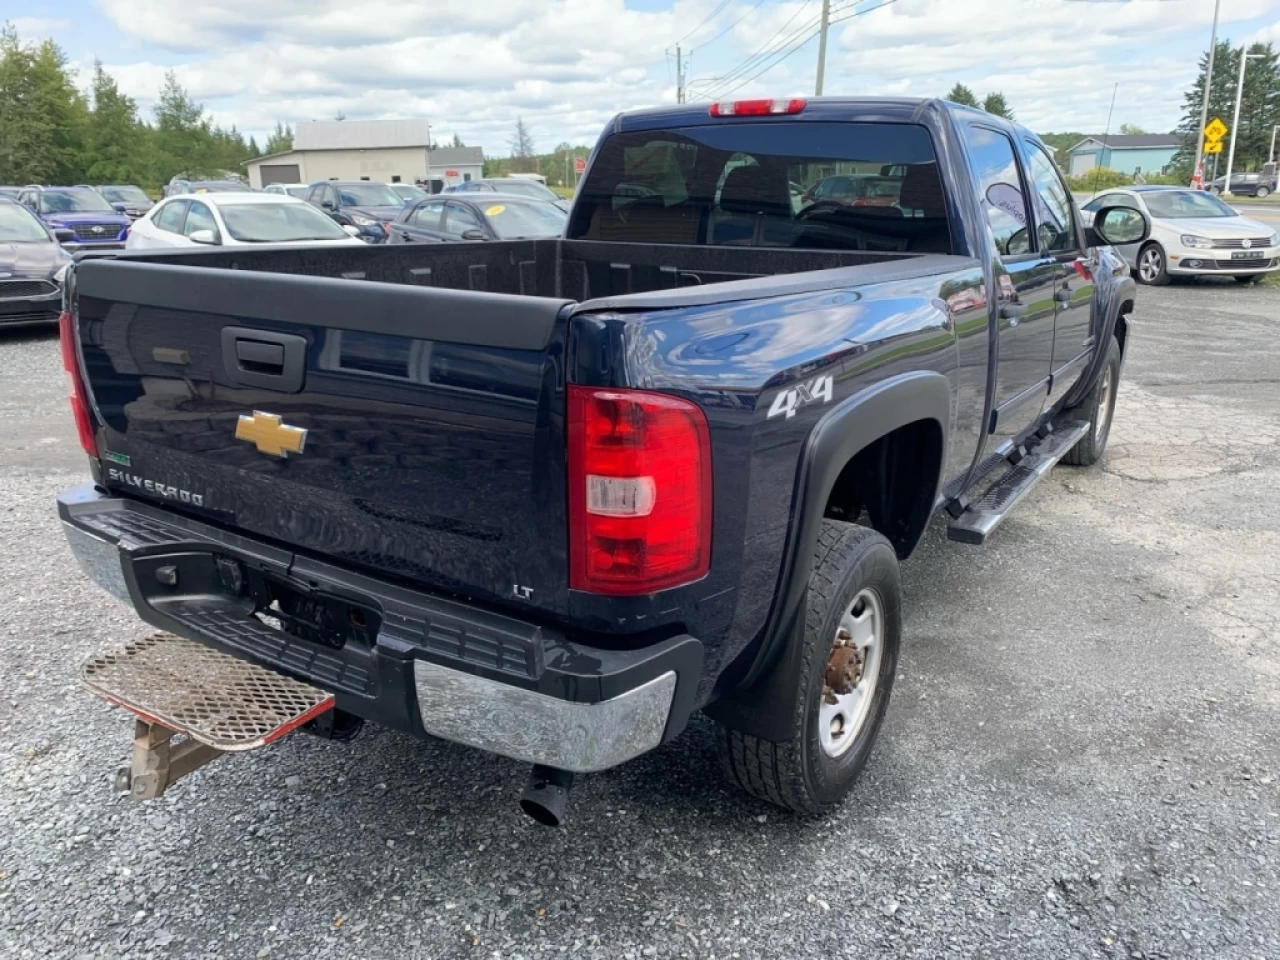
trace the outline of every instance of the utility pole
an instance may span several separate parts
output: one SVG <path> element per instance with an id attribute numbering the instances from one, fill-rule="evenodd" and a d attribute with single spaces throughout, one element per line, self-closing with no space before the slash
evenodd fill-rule
<path id="1" fill-rule="evenodd" d="M 1247 47 L 1241 46 L 1241 60 L 1233 118 L 1231 129 L 1226 173 L 1222 193 L 1227 196 L 1231 195 L 1231 179 L 1233 171 L 1234 155 L 1242 102 L 1243 86 L 1246 68 L 1248 60 L 1262 58 L 1262 54 L 1251 55 L 1247 53 Z"/>
<path id="2" fill-rule="evenodd" d="M 684 69 L 681 48 L 677 43 L 676 52 L 676 70 L 677 92 L 677 103 L 682 105 L 685 101 Z"/>
<path id="3" fill-rule="evenodd" d="M 426 159 L 426 191 L 429 195 L 435 193 L 432 187 L 431 154 L 432 143 L 431 139 L 430 124 L 426 125 L 427 136 Z"/>
<path id="4" fill-rule="evenodd" d="M 1276 134 L 1280 129 L 1280 125 L 1274 125 L 1272 131 L 1269 151 L 1268 156 L 1268 163 L 1275 163 Z"/>
<path id="5" fill-rule="evenodd" d="M 1203 94 L 1199 128 L 1197 135 L 1196 158 L 1193 170 L 1199 170 L 1203 158 L 1204 132 L 1207 121 L 1210 94 L 1216 49 L 1216 34 L 1221 0 L 1215 0 L 1215 5 L 1208 64 Z"/>
<path id="6" fill-rule="evenodd" d="M 815 96 L 822 96 L 824 84 L 825 64 L 830 12 L 830 0 L 822 0 L 821 22 L 819 36 L 819 45 L 815 89 Z"/>

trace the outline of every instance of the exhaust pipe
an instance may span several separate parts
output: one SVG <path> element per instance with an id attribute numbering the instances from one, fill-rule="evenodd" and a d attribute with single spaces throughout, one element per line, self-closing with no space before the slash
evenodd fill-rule
<path id="1" fill-rule="evenodd" d="M 534 765 L 520 800 L 522 811 L 539 823 L 551 827 L 560 826 L 564 819 L 570 790 L 574 781 L 574 773 L 540 765 Z"/>

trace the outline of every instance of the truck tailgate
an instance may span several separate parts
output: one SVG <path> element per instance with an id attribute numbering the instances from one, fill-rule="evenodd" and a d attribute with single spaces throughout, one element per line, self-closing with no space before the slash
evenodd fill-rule
<path id="1" fill-rule="evenodd" d="M 562 610 L 566 595 L 563 401 L 558 372 L 568 300 L 123 260 L 82 261 L 73 275 L 78 329 L 89 391 L 103 430 L 99 435 L 105 485 L 144 499 L 158 500 L 205 519 L 345 562 L 465 594 Z"/>

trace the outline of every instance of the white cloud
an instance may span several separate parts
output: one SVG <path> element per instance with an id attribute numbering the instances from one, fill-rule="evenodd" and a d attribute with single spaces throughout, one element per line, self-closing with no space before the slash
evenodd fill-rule
<path id="1" fill-rule="evenodd" d="M 8 20 L 16 30 L 20 38 L 27 39 L 46 36 L 67 28 L 71 25 L 71 21 L 64 19 L 33 17 L 18 17 Z"/>

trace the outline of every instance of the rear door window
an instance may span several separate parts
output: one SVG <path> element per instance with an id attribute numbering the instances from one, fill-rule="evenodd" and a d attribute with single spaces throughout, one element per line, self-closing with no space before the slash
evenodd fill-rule
<path id="1" fill-rule="evenodd" d="M 573 238 L 659 243 L 928 252 L 951 252 L 950 232 L 943 189 L 931 140 L 924 126 L 908 124 L 771 120 L 767 122 L 724 122 L 671 130 L 625 132 L 607 137 L 579 191 L 567 235 Z"/>

